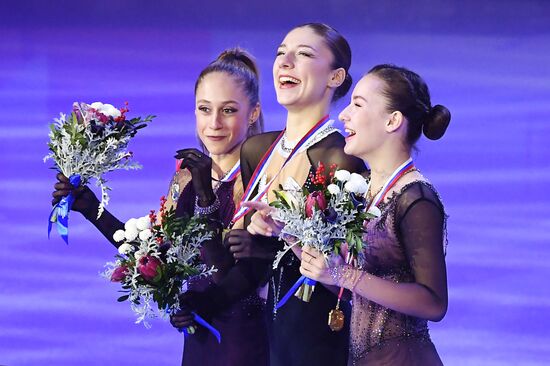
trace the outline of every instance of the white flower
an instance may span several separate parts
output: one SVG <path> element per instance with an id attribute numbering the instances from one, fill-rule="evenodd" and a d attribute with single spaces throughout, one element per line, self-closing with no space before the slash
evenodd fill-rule
<path id="1" fill-rule="evenodd" d="M 151 226 L 151 224 L 149 216 L 146 216 L 138 218 L 136 224 L 137 230 L 142 231 L 150 228 Z"/>
<path id="2" fill-rule="evenodd" d="M 330 184 L 327 186 L 327 190 L 333 195 L 335 195 L 337 194 L 341 191 L 338 185 L 334 184 Z"/>
<path id="3" fill-rule="evenodd" d="M 373 215 L 375 217 L 379 217 L 381 216 L 381 212 L 379 208 L 378 207 L 373 205 L 368 209 L 367 213 Z"/>
<path id="4" fill-rule="evenodd" d="M 100 102 L 94 102 L 89 106 L 95 109 L 99 112 L 107 116 L 115 118 L 120 116 L 121 112 L 111 104 L 104 104 Z"/>
<path id="5" fill-rule="evenodd" d="M 135 240 L 138 236 L 138 232 L 137 229 L 130 228 L 132 229 L 127 229 L 125 232 L 125 237 L 127 241 L 131 241 Z"/>
<path id="6" fill-rule="evenodd" d="M 366 181 L 364 177 L 361 175 L 357 173 L 351 173 L 350 177 L 349 178 L 350 181 L 356 181 L 360 182 L 362 181 Z"/>
<path id="7" fill-rule="evenodd" d="M 113 235 L 113 240 L 114 238 L 115 242 L 120 242 L 124 240 L 125 238 L 125 234 L 124 230 L 117 230 Z"/>
<path id="8" fill-rule="evenodd" d="M 349 182 L 353 182 L 353 186 L 355 190 L 350 192 L 362 195 L 363 194 L 368 190 L 368 184 L 365 178 L 361 175 L 356 173 L 352 173 L 349 178 Z"/>
<path id="9" fill-rule="evenodd" d="M 152 233 L 150 229 L 145 229 L 139 233 L 139 236 L 140 240 L 145 241 L 151 237 L 152 235 Z"/>
<path id="10" fill-rule="evenodd" d="M 347 181 L 344 186 L 344 190 L 345 190 L 352 193 L 357 193 L 357 191 L 359 188 L 360 183 L 356 181 Z"/>
<path id="11" fill-rule="evenodd" d="M 135 218 L 131 218 L 126 222 L 124 226 L 126 231 L 138 231 L 137 224 L 137 219 Z"/>
<path id="12" fill-rule="evenodd" d="M 335 178 L 340 181 L 343 182 L 345 182 L 349 180 L 350 178 L 350 172 L 346 170 L 337 170 L 335 173 Z"/>
<path id="13" fill-rule="evenodd" d="M 369 187 L 368 183 L 366 183 L 366 181 L 359 183 L 359 188 L 357 193 L 360 195 L 362 195 L 366 193 L 368 191 Z"/>
<path id="14" fill-rule="evenodd" d="M 128 254 L 132 251 L 133 247 L 129 244 L 125 243 L 118 248 L 118 252 L 123 255 L 127 255 Z"/>

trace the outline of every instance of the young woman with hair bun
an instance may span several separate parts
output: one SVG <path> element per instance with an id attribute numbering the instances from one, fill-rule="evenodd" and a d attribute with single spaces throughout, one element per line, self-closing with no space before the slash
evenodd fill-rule
<path id="1" fill-rule="evenodd" d="M 341 257 L 332 258 L 327 263 L 321 254 L 310 248 L 303 249 L 300 272 L 306 276 L 326 284 L 343 287 L 351 291 L 353 297 L 349 365 L 442 365 L 441 361 L 429 335 L 427 321 L 441 321 L 446 312 L 448 302 L 445 258 L 446 240 L 446 216 L 443 205 L 435 188 L 412 162 L 411 152 L 422 133 L 432 140 L 441 138 L 449 125 L 451 115 L 447 108 L 441 105 L 432 106 L 427 85 L 419 75 L 407 69 L 391 65 L 378 65 L 371 69 L 355 86 L 350 104 L 339 114 L 347 132 L 345 152 L 365 160 L 371 169 L 370 186 L 366 196 L 368 205 L 379 207 L 379 216 L 365 222 L 364 249 L 358 259 L 358 266 L 347 265 Z"/>

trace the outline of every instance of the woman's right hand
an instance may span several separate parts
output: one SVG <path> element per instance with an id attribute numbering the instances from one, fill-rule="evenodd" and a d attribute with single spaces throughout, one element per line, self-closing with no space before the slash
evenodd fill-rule
<path id="1" fill-rule="evenodd" d="M 179 330 L 181 330 L 196 325 L 196 322 L 194 320 L 194 315 L 187 309 L 181 309 L 183 310 L 179 310 L 176 314 L 170 315 L 170 321 L 171 325 Z"/>
<path id="2" fill-rule="evenodd" d="M 270 245 L 256 240 L 247 230 L 241 229 L 233 229 L 226 234 L 224 240 L 224 245 L 230 252 L 235 260 L 246 258 L 274 259 L 278 249 Z"/>
<path id="3" fill-rule="evenodd" d="M 61 173 L 58 173 L 56 177 L 59 181 L 54 184 L 54 190 L 52 193 L 52 205 L 55 205 L 60 202 L 62 198 L 72 193 L 73 193 L 74 200 L 71 209 L 81 213 L 86 217 L 90 216 L 97 212 L 99 201 L 93 192 L 85 184 L 76 188 L 72 185 L 67 177 Z"/>
<path id="4" fill-rule="evenodd" d="M 251 217 L 251 221 L 247 228 L 248 232 L 253 235 L 274 236 L 278 236 L 282 228 L 282 225 L 271 217 L 271 213 L 276 209 L 263 202 L 259 202 L 247 201 L 248 202 L 243 202 L 242 206 L 257 210 Z"/>

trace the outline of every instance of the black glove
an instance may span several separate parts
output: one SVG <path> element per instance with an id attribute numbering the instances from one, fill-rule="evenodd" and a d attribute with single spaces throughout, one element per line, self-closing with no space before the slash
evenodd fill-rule
<path id="1" fill-rule="evenodd" d="M 212 188 L 212 161 L 210 157 L 194 148 L 189 148 L 187 149 L 178 150 L 175 158 L 182 159 L 181 168 L 187 168 L 191 173 L 193 186 L 199 201 L 199 206 L 206 207 L 210 205 L 215 201 L 216 197 Z"/>
<path id="2" fill-rule="evenodd" d="M 94 193 L 90 190 L 88 186 L 83 185 L 76 188 L 72 185 L 67 177 L 60 172 L 57 176 L 58 182 L 54 184 L 55 191 L 52 194 L 53 198 L 52 205 L 57 204 L 64 197 L 73 192 L 74 200 L 71 210 L 79 212 L 89 221 L 117 248 L 121 243 L 114 241 L 113 234 L 118 230 L 124 229 L 124 224 L 108 211 L 104 210 L 99 220 L 97 216 L 100 202 Z"/>
<path id="3" fill-rule="evenodd" d="M 233 255 L 234 259 L 251 258 L 256 258 L 273 260 L 281 246 L 279 242 L 274 241 L 262 236 L 251 235 L 248 231 L 241 229 L 234 229 L 227 233 L 224 239 L 224 245 Z"/>
<path id="4" fill-rule="evenodd" d="M 61 201 L 62 198 L 73 192 L 74 199 L 71 210 L 79 212 L 88 219 L 93 218 L 97 215 L 99 205 L 99 201 L 95 194 L 86 185 L 82 185 L 76 188 L 72 185 L 67 177 L 61 173 L 58 173 L 56 177 L 58 182 L 54 184 L 55 191 L 52 192 L 52 205 L 54 205 Z"/>
<path id="5" fill-rule="evenodd" d="M 228 306 L 225 294 L 222 288 L 212 283 L 205 291 L 198 292 L 200 291 L 189 290 L 180 295 L 180 306 L 183 311 L 183 315 L 189 315 L 191 311 L 194 311 L 208 322 L 217 315 L 227 306 Z"/>
<path id="6" fill-rule="evenodd" d="M 171 315 L 170 318 L 170 323 L 171 323 L 173 327 L 177 328 L 178 330 L 186 328 L 191 326 L 195 326 L 196 324 L 194 320 L 194 316 L 195 315 L 191 314 L 191 311 L 185 308 L 183 308 L 175 314 Z"/>

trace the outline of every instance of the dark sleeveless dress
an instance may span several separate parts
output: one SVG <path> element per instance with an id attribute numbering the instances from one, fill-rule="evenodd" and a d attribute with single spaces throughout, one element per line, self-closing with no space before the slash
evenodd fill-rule
<path id="1" fill-rule="evenodd" d="M 291 251 L 284 257 L 276 270 L 271 270 L 271 261 L 264 272 L 260 282 L 269 284 L 266 312 L 270 350 L 270 362 L 272 366 L 295 366 L 308 365 L 331 366 L 346 365 L 348 355 L 350 306 L 349 302 L 342 302 L 341 308 L 346 315 L 345 327 L 339 332 L 333 332 L 328 326 L 328 313 L 336 306 L 337 296 L 322 285 L 318 285 L 309 303 L 304 302 L 292 295 L 286 304 L 275 313 L 273 307 L 298 279 L 301 275 L 299 271 L 300 261 Z M 344 154 L 343 149 L 345 142 L 343 136 L 338 133 L 332 133 L 307 149 L 307 154 L 311 165 L 310 172 L 314 172 L 320 161 L 327 167 L 336 163 L 338 168 L 364 174 L 366 168 L 362 160 Z M 241 150 L 241 160 L 243 183 L 247 185 L 251 175 L 260 159 L 279 133 L 272 132 L 252 137 L 246 141 Z M 257 237 L 258 245 L 281 247 L 283 243 L 271 238 Z M 250 214 L 245 221 L 245 225 L 249 224 Z M 309 185 L 309 177 L 304 184 Z"/>

